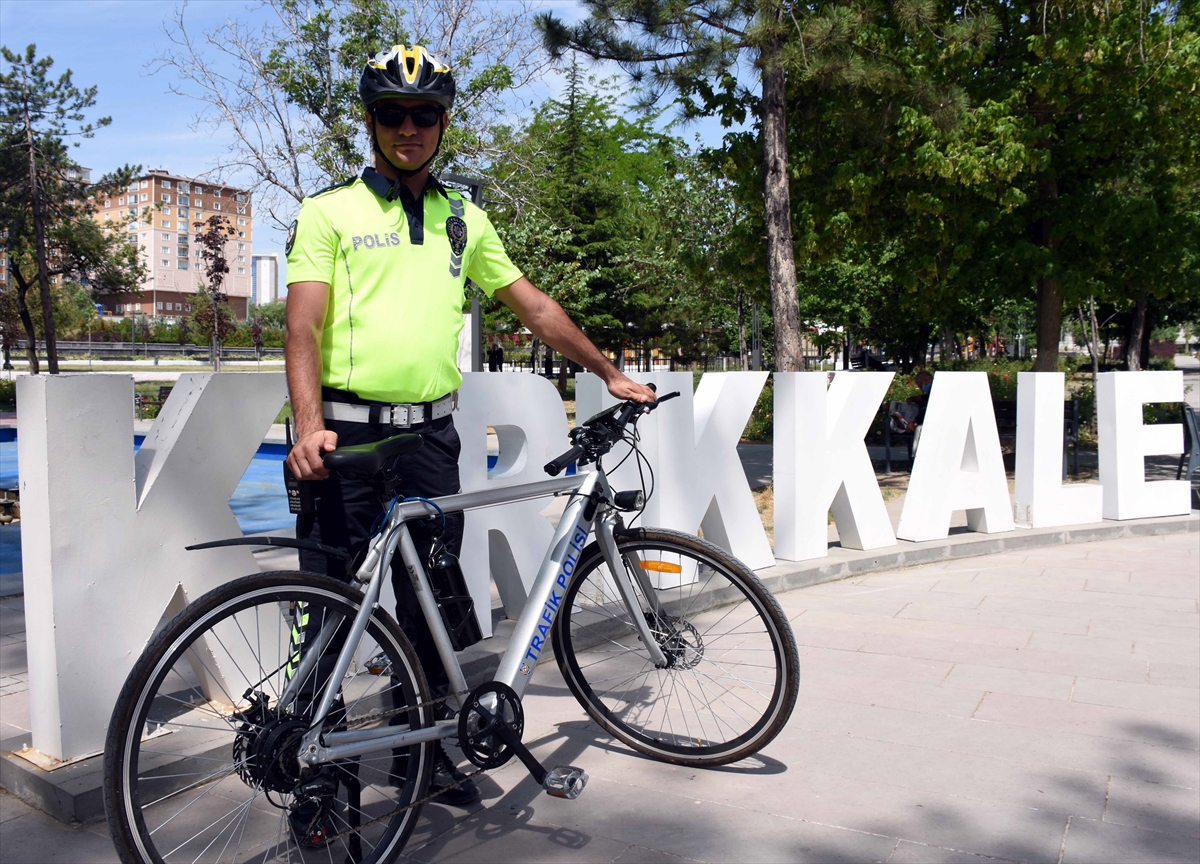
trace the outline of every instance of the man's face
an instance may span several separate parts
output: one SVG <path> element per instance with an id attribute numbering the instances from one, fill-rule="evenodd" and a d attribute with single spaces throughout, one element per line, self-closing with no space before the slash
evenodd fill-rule
<path id="1" fill-rule="evenodd" d="M 427 100 L 405 99 L 388 99 L 378 103 L 365 113 L 369 131 L 374 133 L 379 147 L 388 157 L 391 162 L 405 169 L 412 169 L 424 163 L 433 155 L 438 143 L 439 136 L 447 121 L 447 115 L 442 112 L 433 126 L 423 127 L 414 122 L 414 116 L 405 116 L 399 126 L 394 125 L 397 114 L 406 110 L 417 109 L 418 120 L 421 112 L 440 110 L 436 103 Z"/>

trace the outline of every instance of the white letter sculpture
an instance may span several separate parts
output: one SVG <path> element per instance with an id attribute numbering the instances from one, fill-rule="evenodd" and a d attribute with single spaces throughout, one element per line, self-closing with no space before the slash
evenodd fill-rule
<path id="1" fill-rule="evenodd" d="M 937 372 L 931 393 L 919 446 L 897 532 L 899 538 L 916 542 L 940 539 L 948 536 L 952 512 L 966 510 L 968 527 L 973 531 L 995 533 L 1015 530 L 1007 482 L 986 372 Z"/>
<path id="2" fill-rule="evenodd" d="M 463 493 L 547 480 L 543 465 L 570 447 L 565 407 L 553 383 L 539 375 L 510 373 L 464 373 L 455 425 L 461 438 L 460 477 Z M 553 535 L 553 526 L 541 513 L 550 501 L 545 498 L 466 512 L 461 560 L 484 636 L 492 635 L 489 571 L 495 581 L 508 618 L 518 617 Z M 489 473 L 487 466 L 487 427 L 495 428 L 500 450 L 498 462 Z"/>
<path id="3" fill-rule="evenodd" d="M 1183 400 L 1182 371 L 1103 372 L 1097 379 L 1097 408 L 1100 481 L 1103 489 L 1103 518 L 1121 520 L 1186 514 L 1190 512 L 1190 488 L 1186 480 L 1145 481 L 1144 456 L 1182 453 L 1183 447 L 1181 424 L 1143 425 L 1142 404 L 1150 402 L 1179 402 Z"/>
<path id="4" fill-rule="evenodd" d="M 228 501 L 285 399 L 284 374 L 182 374 L 136 457 L 133 449 L 132 376 L 126 375 L 32 376 L 18 379 L 18 457 L 23 510 L 23 564 L 30 678 L 30 709 L 34 749 L 65 761 L 101 751 L 109 714 L 125 678 L 164 614 L 173 615 L 206 591 L 259 569 L 247 546 L 185 552 L 186 545 L 242 535 Z M 247 686 L 234 669 L 196 670 L 208 697 L 227 702 Z"/>
<path id="5" fill-rule="evenodd" d="M 842 547 L 867 550 L 894 545 L 896 541 L 864 440 L 895 373 L 837 372 L 827 390 L 828 372 L 774 373 L 774 547 L 777 558 L 796 561 L 828 555 L 827 513 L 832 509 Z"/>
<path id="6" fill-rule="evenodd" d="M 775 565 L 775 561 L 736 448 L 768 373 L 757 372 L 705 373 L 693 397 L 691 372 L 631 373 L 633 381 L 656 384 L 658 394 L 680 391 L 680 397 L 666 403 L 640 422 L 641 449 L 654 470 L 654 494 L 637 525 L 668 528 L 693 533 L 702 528 L 706 539 L 725 548 L 754 570 Z M 577 416 L 578 423 L 616 402 L 598 377 L 583 373 L 576 378 Z M 633 456 L 610 477 L 615 490 L 640 488 L 641 482 Z M 626 450 L 619 446 L 605 462 L 614 466 Z"/>
<path id="7" fill-rule="evenodd" d="M 1035 528 L 1088 523 L 1101 521 L 1102 490 L 1098 484 L 1086 483 L 1066 484 L 1062 483 L 1065 374 L 1058 372 L 1019 372 L 1018 377 L 1015 505 L 1018 524 Z"/>

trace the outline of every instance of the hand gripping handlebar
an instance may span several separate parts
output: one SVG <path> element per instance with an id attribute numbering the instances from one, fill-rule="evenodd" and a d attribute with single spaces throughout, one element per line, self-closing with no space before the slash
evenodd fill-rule
<path id="1" fill-rule="evenodd" d="M 681 395 L 676 391 L 659 397 L 655 402 L 641 403 L 629 400 L 599 413 L 571 431 L 571 438 L 575 443 L 569 450 L 547 463 L 543 469 L 551 476 L 556 476 L 572 463 L 583 457 L 583 462 L 593 462 L 608 452 L 617 441 L 622 439 L 625 427 L 631 420 L 635 422 L 638 417 L 653 410 L 664 402 Z M 651 390 L 655 389 L 654 384 L 648 384 Z"/>

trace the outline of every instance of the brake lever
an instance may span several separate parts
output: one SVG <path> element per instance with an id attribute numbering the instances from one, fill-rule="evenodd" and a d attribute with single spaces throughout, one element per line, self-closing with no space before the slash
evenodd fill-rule
<path id="1" fill-rule="evenodd" d="M 652 411 L 659 405 L 664 402 L 677 397 L 681 395 L 679 391 L 674 391 L 659 397 L 658 397 L 656 401 L 652 403 L 647 403 L 647 411 Z"/>

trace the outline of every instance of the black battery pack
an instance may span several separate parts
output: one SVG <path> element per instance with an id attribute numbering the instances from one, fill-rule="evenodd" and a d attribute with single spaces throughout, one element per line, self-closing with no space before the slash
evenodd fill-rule
<path id="1" fill-rule="evenodd" d="M 482 640 L 483 636 L 474 608 L 474 602 L 470 594 L 458 559 L 437 541 L 429 559 L 429 577 L 440 613 L 455 651 L 460 651 Z"/>

